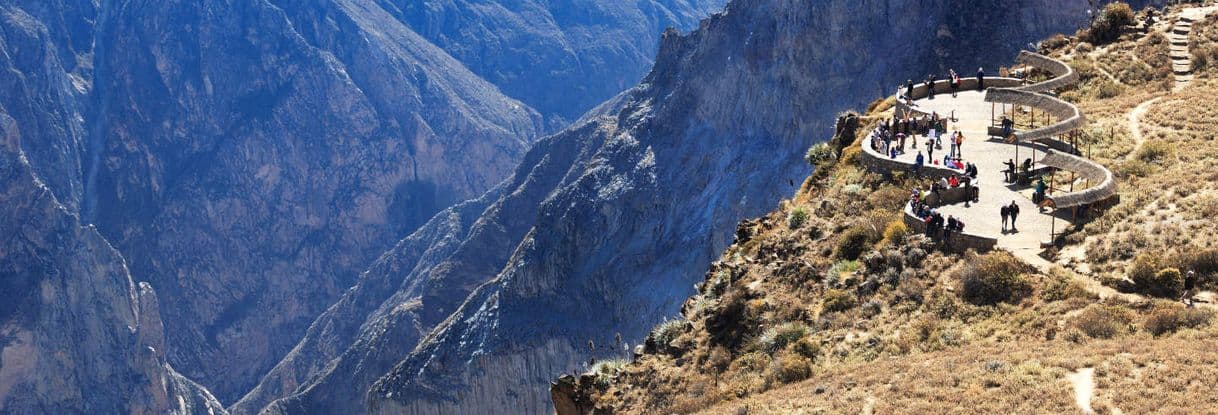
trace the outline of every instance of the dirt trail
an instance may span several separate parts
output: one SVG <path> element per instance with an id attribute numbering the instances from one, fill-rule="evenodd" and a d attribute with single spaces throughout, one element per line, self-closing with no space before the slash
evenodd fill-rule
<path id="1" fill-rule="evenodd" d="M 1131 159 L 1136 156 L 1145 141 L 1144 135 L 1140 121 L 1141 117 L 1146 114 L 1152 105 L 1162 99 L 1162 97 L 1157 97 L 1143 102 L 1133 109 L 1127 116 L 1128 126 L 1135 143 L 1133 149 L 1126 158 Z"/>
<path id="2" fill-rule="evenodd" d="M 1095 392 L 1094 368 L 1083 368 L 1067 376 L 1073 387 L 1074 391 L 1075 401 L 1081 411 L 1087 414 L 1094 414 L 1095 412 L 1092 407 L 1091 402 Z"/>

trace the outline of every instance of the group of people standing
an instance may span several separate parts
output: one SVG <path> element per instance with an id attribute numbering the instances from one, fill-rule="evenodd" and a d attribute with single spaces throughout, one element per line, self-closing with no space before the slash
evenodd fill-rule
<path id="1" fill-rule="evenodd" d="M 952 97 L 956 97 L 962 85 L 961 76 L 953 69 L 949 69 L 947 75 L 948 85 L 951 91 Z M 927 75 L 922 85 L 926 88 L 926 94 L 928 99 L 934 99 L 936 92 L 935 84 L 938 79 L 937 75 L 932 73 Z M 915 99 L 914 94 L 916 85 L 912 79 L 908 79 L 904 86 L 906 92 L 898 98 L 905 100 L 908 105 L 912 106 Z M 977 91 L 985 91 L 985 73 L 983 68 L 979 68 L 976 74 L 977 86 Z"/>

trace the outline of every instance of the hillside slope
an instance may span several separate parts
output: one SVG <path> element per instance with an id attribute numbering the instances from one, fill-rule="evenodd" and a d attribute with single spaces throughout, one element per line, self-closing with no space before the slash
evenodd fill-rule
<path id="1" fill-rule="evenodd" d="M 944 252 L 928 237 L 909 234 L 900 215 L 913 187 L 927 183 L 898 174 L 888 178 L 869 173 L 859 162 L 858 146 L 874 124 L 891 116 L 890 101 L 882 102 L 839 138 L 854 142 L 840 159 L 824 162 L 802 191 L 775 212 L 740 225 L 735 242 L 711 268 L 676 318 L 654 328 L 640 349 L 592 364 L 583 375 L 561 378 L 551 389 L 560 414 L 595 413 L 963 413 L 1188 413 L 1215 406 L 1204 379 L 1214 376 L 1218 331 L 1212 299 L 1206 295 L 1218 276 L 1218 249 L 1213 248 L 1213 218 L 1202 216 L 1215 190 L 1206 178 L 1211 172 L 1212 115 L 1203 104 L 1217 87 L 1211 64 L 1195 65 L 1196 82 L 1169 96 L 1175 81 L 1167 58 L 1166 25 L 1097 45 L 1078 38 L 1054 37 L 1044 42 L 1045 52 L 1069 62 L 1081 75 L 1081 84 L 1057 92 L 1083 109 L 1091 123 L 1084 131 L 1084 153 L 1117 171 L 1121 201 L 1107 210 L 1094 209 L 1079 226 L 1066 231 L 1038 269 L 1001 250 L 985 254 Z M 1179 303 L 1182 272 L 1196 271 L 1202 294 L 1192 308 Z M 1218 34 L 1218 18 L 1194 22 L 1194 39 Z M 1151 133 L 1142 141 L 1127 133 L 1131 118 Z M 1127 115 L 1146 101 L 1151 103 L 1144 117 Z M 1172 8 L 1163 20 L 1174 21 L 1181 8 Z M 1200 49 L 1199 62 L 1213 53 Z M 1070 175 L 1058 173 L 1058 187 Z"/>

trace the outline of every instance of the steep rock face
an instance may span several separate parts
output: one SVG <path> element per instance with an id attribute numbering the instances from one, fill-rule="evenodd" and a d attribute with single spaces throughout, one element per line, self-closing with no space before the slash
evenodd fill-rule
<path id="1" fill-rule="evenodd" d="M 483 192 L 508 174 L 539 130 L 540 117 L 524 105 L 506 97 L 370 1 L 131 1 L 112 3 L 100 13 L 97 29 L 93 132 L 99 163 L 87 169 L 85 213 L 122 252 L 130 252 L 132 274 L 153 284 L 169 306 L 163 309 L 175 367 L 212 389 L 224 402 L 234 401 L 291 348 L 312 321 L 373 259 L 440 209 Z"/>
<path id="2" fill-rule="evenodd" d="M 81 169 L 88 133 L 85 121 L 86 108 L 85 103 L 91 80 L 92 32 L 98 6 L 90 0 L 12 0 L 0 5 L 0 72 L 0 103 L 17 125 L 23 126 L 22 148 L 32 166 L 65 207 L 73 212 L 79 209 L 84 190 Z"/>
<path id="3" fill-rule="evenodd" d="M 688 36 L 666 33 L 654 71 L 641 84 L 555 140 L 579 141 L 579 148 L 560 179 L 534 209 L 523 211 L 532 221 L 521 238 L 501 238 L 489 244 L 475 238 L 482 261 L 509 254 L 496 273 L 466 298 L 459 309 L 418 342 L 401 331 L 421 330 L 413 296 L 388 295 L 378 308 L 364 320 L 356 341 L 332 363 L 324 378 L 366 379 L 392 352 L 410 350 L 393 370 L 378 379 L 366 396 L 369 411 L 381 413 L 496 413 L 506 408 L 525 413 L 548 412 L 547 383 L 555 374 L 578 369 L 588 357 L 621 356 L 614 331 L 620 331 L 627 343 L 639 340 L 661 317 L 675 312 L 709 262 L 726 246 L 739 219 L 767 212 L 807 171 L 800 157 L 811 142 L 828 137 L 833 112 L 861 105 L 870 97 L 909 77 L 948 67 L 975 67 L 1009 56 L 1017 46 L 1059 30 L 1071 30 L 1085 14 L 1086 3 L 1030 0 L 1013 3 L 974 2 L 737 0 Z M 326 389 L 306 386 L 301 393 L 270 406 L 271 412 L 325 412 Z M 432 274 L 401 270 L 389 276 L 411 291 L 447 281 Z M 448 257 L 442 261 L 444 269 L 461 269 L 461 257 Z M 504 223 L 503 215 L 492 212 L 477 221 Z M 456 296 L 461 290 L 441 291 L 440 286 L 425 289 Z M 356 288 L 346 296 L 375 297 Z M 354 376 L 335 372 L 354 367 Z M 517 194 L 510 184 L 504 195 Z"/>
<path id="4" fill-rule="evenodd" d="M 165 359 L 166 346 L 155 294 L 147 284 L 134 285 L 121 255 L 92 227 L 81 226 L 76 216 L 35 173 L 21 147 L 18 123 L 0 106 L 0 247 L 0 298 L 0 413 L 30 413 L 85 414 L 108 413 L 154 414 L 223 413 L 224 409 L 207 391 L 175 372 Z"/>
<path id="5" fill-rule="evenodd" d="M 594 106 L 632 86 L 645 74 L 654 58 L 660 34 L 669 26 L 685 31 L 695 26 L 699 20 L 722 8 L 725 0 L 653 0 L 631 1 L 577 0 L 560 1 L 378 0 L 413 29 L 467 65 L 471 70 L 498 86 L 510 96 L 521 100 L 546 116 L 552 127 L 575 119 Z"/>
<path id="6" fill-rule="evenodd" d="M 275 399 L 287 396 L 272 406 L 272 412 L 352 413 L 363 411 L 364 393 L 373 382 L 391 368 L 411 346 L 458 307 L 469 291 L 498 273 L 511 252 L 502 248 L 521 239 L 530 229 L 539 205 L 566 175 L 577 174 L 595 141 L 607 139 L 604 131 L 588 126 L 544 139 L 529 152 L 512 178 L 482 197 L 457 206 L 442 213 L 390 251 L 361 276 L 360 282 L 315 322 L 302 342 L 262 380 L 257 388 L 232 407 L 235 413 L 255 413 Z"/>

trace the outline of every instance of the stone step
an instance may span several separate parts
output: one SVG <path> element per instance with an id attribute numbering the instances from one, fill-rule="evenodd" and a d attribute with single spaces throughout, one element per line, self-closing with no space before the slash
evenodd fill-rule
<path id="1" fill-rule="evenodd" d="M 1190 31 L 1186 29 L 1173 29 L 1172 33 L 1174 34 L 1183 35 L 1188 35 Z"/>

